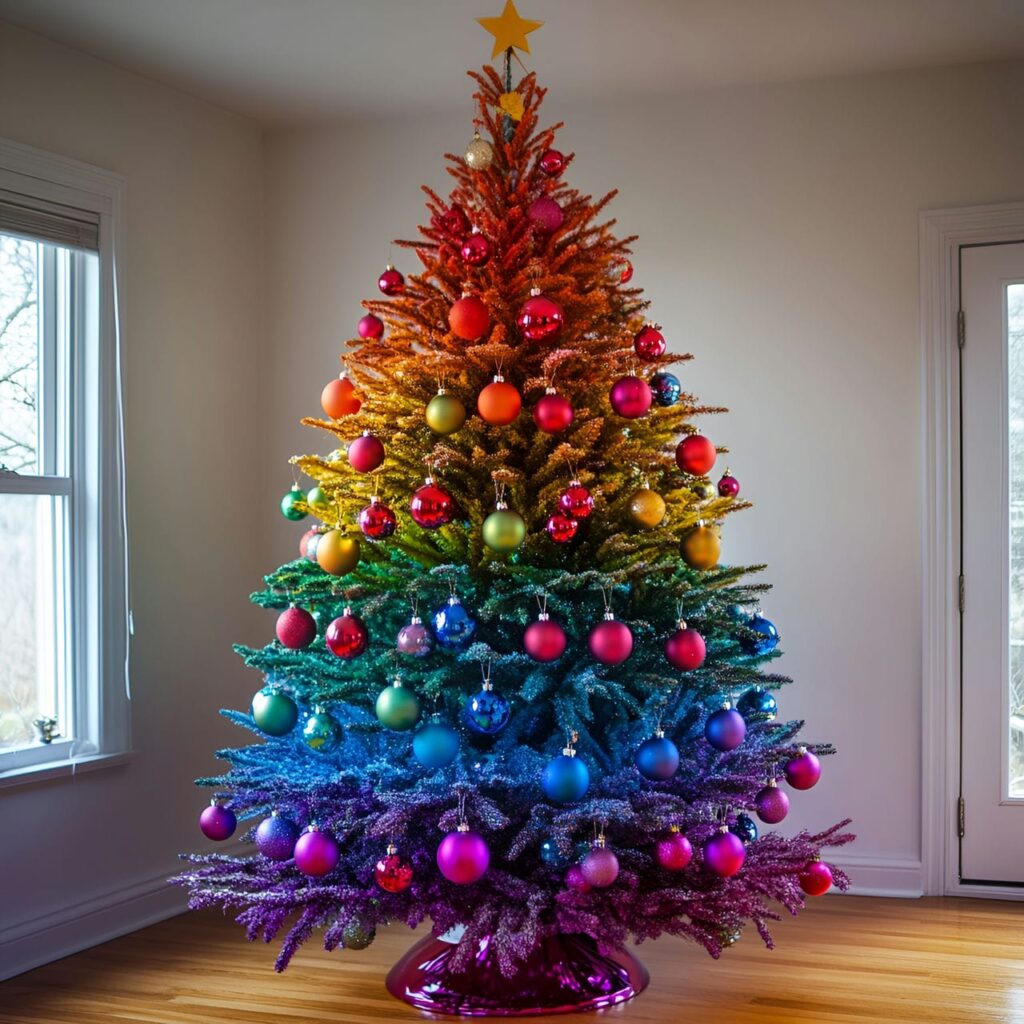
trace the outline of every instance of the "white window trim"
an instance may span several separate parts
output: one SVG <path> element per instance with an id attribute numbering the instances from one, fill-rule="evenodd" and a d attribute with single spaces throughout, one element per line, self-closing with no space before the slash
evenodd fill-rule
<path id="1" fill-rule="evenodd" d="M 128 653 L 131 616 L 128 598 L 119 333 L 123 322 L 124 270 L 123 218 L 125 182 L 120 175 L 0 138 L 0 188 L 94 213 L 99 216 L 98 307 L 95 311 L 96 337 L 89 340 L 94 349 L 78 377 L 78 387 L 97 400 L 72 403 L 78 419 L 71 431 L 82 443 L 80 471 L 90 486 L 73 495 L 72 533 L 68 538 L 82 556 L 77 577 L 72 584 L 74 673 L 77 701 L 74 742 L 41 743 L 0 754 L 0 787 L 71 776 L 76 771 L 124 763 L 131 749 Z M 19 492 L 18 481 L 6 478 L 4 492 Z M 38 493 L 40 480 L 25 481 L 25 492 Z M 66 481 L 56 478 L 52 482 L 55 494 L 66 486 Z"/>

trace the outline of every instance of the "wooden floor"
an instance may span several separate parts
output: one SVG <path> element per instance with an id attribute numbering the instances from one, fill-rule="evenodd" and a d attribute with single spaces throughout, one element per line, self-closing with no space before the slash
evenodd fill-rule
<path id="1" fill-rule="evenodd" d="M 650 988 L 638 998 L 605 1014 L 624 1024 L 747 1024 L 771 1022 L 830 1024 L 849 1022 L 928 1024 L 932 1022 L 1024 1024 L 1024 904 L 962 899 L 889 900 L 828 896 L 815 902 L 799 920 L 777 925 L 778 949 L 768 952 L 749 934 L 715 963 L 694 946 L 669 938 L 643 946 L 639 953 L 653 975 Z M 153 1024 L 282 1024 L 422 1020 L 422 1015 L 387 996 L 382 983 L 387 969 L 410 944 L 410 932 L 396 928 L 385 933 L 365 952 L 327 954 L 309 944 L 282 977 L 272 972 L 273 947 L 248 944 L 235 924 L 213 912 L 175 918 L 0 984 L 0 1021 L 12 1024 L 104 1024 L 130 1022 Z M 533 1021 L 586 1019 L 544 1016 Z"/>

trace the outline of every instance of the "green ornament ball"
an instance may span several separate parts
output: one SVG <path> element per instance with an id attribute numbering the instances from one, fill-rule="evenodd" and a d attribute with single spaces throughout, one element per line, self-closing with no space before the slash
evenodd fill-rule
<path id="1" fill-rule="evenodd" d="M 298 708 L 294 701 L 288 696 L 271 687 L 264 687 L 253 696 L 251 713 L 258 728 L 266 734 L 277 737 L 287 735 L 294 727 L 298 718 Z"/>
<path id="2" fill-rule="evenodd" d="M 500 508 L 488 515 L 483 524 L 482 530 L 484 542 L 493 550 L 502 553 L 512 552 L 521 546 L 526 536 L 526 525 L 519 513 L 506 509 Z"/>
<path id="3" fill-rule="evenodd" d="M 449 435 L 459 430 L 463 425 L 467 416 L 465 405 L 457 398 L 441 391 L 431 399 L 426 408 L 425 417 L 428 426 L 436 433 L 443 435 Z"/>
<path id="4" fill-rule="evenodd" d="M 300 506 L 306 499 L 305 493 L 295 484 L 290 491 L 285 494 L 281 500 L 281 511 L 284 517 L 293 521 L 299 521 L 305 518 L 307 514 Z"/>
<path id="5" fill-rule="evenodd" d="M 337 746 L 341 737 L 341 730 L 336 720 L 319 705 L 314 707 L 313 712 L 307 719 L 303 728 L 303 737 L 307 745 L 312 749 L 321 753 L 328 753 Z"/>
<path id="6" fill-rule="evenodd" d="M 357 919 L 353 919 L 345 925 L 342 935 L 342 945 L 344 949 L 362 950 L 368 947 L 375 939 L 375 927 Z"/>
<path id="7" fill-rule="evenodd" d="M 321 487 L 318 485 L 309 490 L 306 496 L 306 502 L 309 507 L 319 514 L 329 508 L 330 504 L 329 500 Z"/>
<path id="8" fill-rule="evenodd" d="M 421 711 L 420 701 L 415 693 L 396 682 L 382 691 L 377 699 L 375 707 L 377 717 L 381 724 L 390 729 L 398 731 L 405 731 L 414 727 L 419 719 Z"/>

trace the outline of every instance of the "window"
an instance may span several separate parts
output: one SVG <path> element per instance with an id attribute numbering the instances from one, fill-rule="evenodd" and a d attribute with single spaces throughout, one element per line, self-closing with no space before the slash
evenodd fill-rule
<path id="1" fill-rule="evenodd" d="M 122 182 L 107 173 L 0 140 L 0 602 L 0 784 L 107 762 L 128 749 L 127 625 L 128 621 L 120 392 L 114 254 Z"/>

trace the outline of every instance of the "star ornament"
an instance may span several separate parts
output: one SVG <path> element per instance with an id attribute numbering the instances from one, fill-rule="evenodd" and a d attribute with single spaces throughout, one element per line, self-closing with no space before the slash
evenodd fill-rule
<path id="1" fill-rule="evenodd" d="M 478 18 L 478 23 L 495 38 L 492 60 L 507 50 L 513 48 L 525 53 L 530 53 L 527 35 L 542 26 L 543 22 L 520 17 L 513 0 L 506 0 L 504 9 L 500 17 Z"/>

